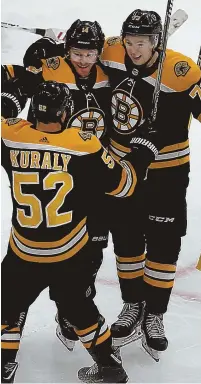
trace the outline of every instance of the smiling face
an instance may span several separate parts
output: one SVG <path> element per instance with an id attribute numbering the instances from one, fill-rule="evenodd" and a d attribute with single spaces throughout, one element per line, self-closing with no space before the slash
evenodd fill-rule
<path id="1" fill-rule="evenodd" d="M 96 62 L 98 57 L 98 50 L 94 49 L 89 50 L 85 49 L 73 48 L 72 46 L 69 51 L 70 60 L 76 71 L 81 77 L 87 77 L 89 74 L 93 66 Z"/>
<path id="2" fill-rule="evenodd" d="M 135 65 L 142 65 L 144 64 L 151 58 L 153 54 L 153 50 L 154 46 L 149 36 L 131 35 L 126 35 L 124 39 L 124 44 L 128 55 L 132 61 Z"/>

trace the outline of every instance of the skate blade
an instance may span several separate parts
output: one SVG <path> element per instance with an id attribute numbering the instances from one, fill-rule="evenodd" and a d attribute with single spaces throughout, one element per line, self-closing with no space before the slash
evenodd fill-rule
<path id="1" fill-rule="evenodd" d="M 142 336 L 141 326 L 139 326 L 135 328 L 131 334 L 125 337 L 121 338 L 113 338 L 113 346 L 116 347 L 122 347 L 141 338 Z"/>
<path id="2" fill-rule="evenodd" d="M 142 346 L 147 353 L 157 362 L 161 361 L 160 360 L 160 354 L 161 352 L 154 349 L 150 348 L 147 344 L 145 336 L 143 336 L 142 342 Z"/>
<path id="3" fill-rule="evenodd" d="M 75 344 L 75 341 L 73 340 L 68 339 L 64 337 L 62 333 L 59 324 L 56 329 L 56 334 L 59 339 L 70 352 L 73 352 Z"/>

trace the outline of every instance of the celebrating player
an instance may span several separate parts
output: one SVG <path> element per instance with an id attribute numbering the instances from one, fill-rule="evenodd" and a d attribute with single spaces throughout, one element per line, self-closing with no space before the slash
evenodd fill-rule
<path id="1" fill-rule="evenodd" d="M 64 316 L 68 318 L 80 340 L 91 355 L 95 362 L 94 368 L 84 367 L 77 373 L 82 382 L 125 382 L 129 379 L 122 366 L 118 350 L 114 351 L 110 332 L 104 318 L 100 314 L 88 289 L 94 278 L 94 245 L 89 239 L 87 220 L 88 210 L 94 199 L 106 193 L 116 197 L 127 197 L 133 194 L 137 180 L 144 176 L 148 164 L 155 158 L 160 141 L 155 132 L 150 131 L 133 141 L 133 145 L 138 147 L 120 164 L 114 161 L 95 136 L 78 128 L 66 128 L 66 120 L 72 113 L 74 106 L 69 89 L 66 84 L 48 81 L 38 86 L 31 102 L 31 106 L 35 122 L 34 124 L 18 118 L 9 118 L 2 123 L 2 164 L 6 171 L 10 180 L 13 209 L 11 233 L 7 253 L 2 263 L 2 382 L 13 382 L 18 363 L 15 361 L 19 346 L 24 319 L 20 316 L 35 300 L 43 289 L 51 285 L 57 297 Z M 1 94 L 7 111 L 6 98 L 9 102 L 11 116 L 16 110 L 16 100 L 23 105 L 21 90 L 12 97 L 9 92 Z"/>
<path id="2" fill-rule="evenodd" d="M 65 43 L 57 44 L 54 40 L 47 38 L 40 39 L 29 47 L 24 56 L 24 66 L 26 69 L 26 75 L 29 85 L 29 95 L 33 94 L 36 85 L 42 81 L 53 80 L 66 83 L 71 90 L 74 103 L 74 110 L 72 114 L 66 122 L 66 127 L 73 127 L 94 133 L 106 147 L 107 143 L 107 136 L 106 132 L 111 124 L 111 118 L 109 106 L 111 102 L 111 91 L 109 85 L 108 76 L 104 73 L 99 59 L 103 46 L 105 38 L 104 34 L 98 22 L 82 21 L 78 19 L 71 26 L 68 30 L 65 37 Z M 99 199 L 99 205 L 96 201 L 93 207 L 91 204 L 91 215 L 88 216 L 88 223 L 91 242 L 96 243 L 96 265 L 94 261 L 94 279 L 102 261 L 103 255 L 102 249 L 107 246 L 108 238 L 108 230 L 104 211 Z M 72 348 L 72 341 L 77 339 L 73 329 L 69 324 L 67 319 L 63 318 L 61 311 L 56 318 L 59 322 L 57 329 L 57 336 L 66 344 L 68 348 Z M 50 293 L 50 297 L 57 302 L 57 298 L 51 288 Z M 32 111 L 28 115 L 28 120 L 33 121 Z M 95 296 L 95 286 L 93 285 L 92 289 Z"/>
<path id="3" fill-rule="evenodd" d="M 115 198 L 109 205 L 113 219 L 110 227 L 112 232 L 119 279 L 124 306 L 117 321 L 112 325 L 111 329 L 116 345 L 123 345 L 141 336 L 140 327 L 141 322 L 144 335 L 144 345 L 154 358 L 158 359 L 157 352 L 165 350 L 168 344 L 163 325 L 163 314 L 166 312 L 175 278 L 176 266 L 181 244 L 181 239 L 186 233 L 186 192 L 189 181 L 189 152 L 188 129 L 189 119 L 192 113 L 193 117 L 201 121 L 201 72 L 198 66 L 189 58 L 180 53 L 167 49 L 164 63 L 157 115 L 155 126 L 162 135 L 164 147 L 149 167 L 146 179 L 142 184 L 137 186 L 136 193 L 129 200 L 121 200 L 117 211 Z M 112 107 L 113 127 L 110 138 L 109 153 L 118 160 L 130 152 L 130 146 L 131 138 L 143 130 L 146 125 L 146 121 L 150 116 L 152 104 L 152 97 L 156 81 L 160 50 L 162 30 L 161 18 L 156 12 L 137 9 L 130 14 L 123 24 L 120 37 L 109 38 L 105 45 L 101 60 L 107 70 L 112 88 Z M 145 238 L 146 240 L 146 257 L 145 254 Z"/>

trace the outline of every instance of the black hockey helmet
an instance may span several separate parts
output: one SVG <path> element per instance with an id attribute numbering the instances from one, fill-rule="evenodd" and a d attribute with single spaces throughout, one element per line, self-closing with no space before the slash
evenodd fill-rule
<path id="1" fill-rule="evenodd" d="M 66 50 L 68 51 L 70 47 L 73 47 L 83 49 L 97 49 L 99 54 L 101 53 L 104 44 L 105 38 L 105 36 L 101 28 L 100 24 L 96 21 L 93 22 L 89 21 L 82 21 L 78 18 L 71 26 L 67 31 L 65 37 L 65 42 Z"/>
<path id="2" fill-rule="evenodd" d="M 124 22 L 122 26 L 121 35 L 122 40 L 124 39 L 127 34 L 134 35 L 157 36 L 157 42 L 156 47 L 160 42 L 162 34 L 162 26 L 161 17 L 156 13 L 157 12 L 144 10 L 136 9 L 130 14 Z"/>
<path id="3" fill-rule="evenodd" d="M 73 112 L 74 108 L 74 104 L 71 95 L 71 93 L 67 85 L 63 83 L 59 83 L 55 81 L 47 81 L 38 85 L 35 93 L 32 98 L 31 102 L 31 106 L 34 116 L 39 122 L 48 123 L 57 122 L 61 122 L 61 118 L 65 110 L 67 114 L 67 118 L 69 118 Z"/>

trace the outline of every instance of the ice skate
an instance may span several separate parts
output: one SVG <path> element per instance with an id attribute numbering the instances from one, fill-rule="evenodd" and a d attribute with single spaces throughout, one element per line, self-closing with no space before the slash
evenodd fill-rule
<path id="1" fill-rule="evenodd" d="M 160 354 L 161 352 L 166 350 L 168 346 L 168 341 L 165 335 L 163 320 L 163 315 L 161 314 L 155 314 L 147 313 L 142 324 L 143 336 L 142 341 L 142 345 L 143 347 L 150 356 L 157 362 L 160 360 Z"/>
<path id="2" fill-rule="evenodd" d="M 144 303 L 134 303 L 136 304 L 129 303 L 125 303 L 121 312 L 118 317 L 118 320 L 112 324 L 111 328 L 111 332 L 113 340 L 113 345 L 116 347 L 121 347 L 132 342 L 137 340 L 142 337 L 141 324 L 143 319 L 144 307 Z"/>
<path id="3" fill-rule="evenodd" d="M 58 324 L 56 330 L 56 334 L 59 339 L 70 352 L 71 352 L 74 350 L 75 342 L 79 340 L 79 339 L 74 330 L 72 326 L 67 320 L 67 319 L 62 318 L 62 326 L 59 322 L 58 318 L 58 314 L 56 314 L 55 319 Z"/>

